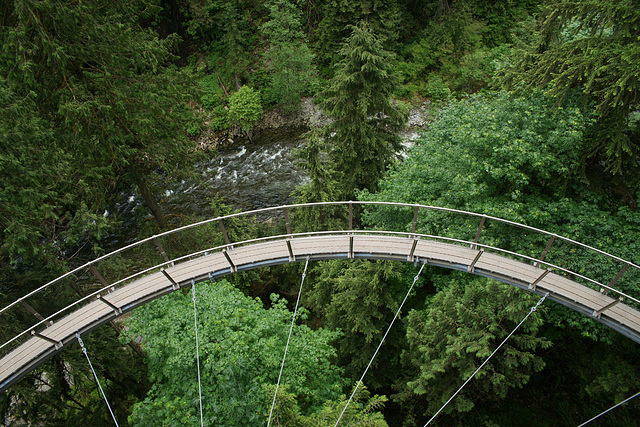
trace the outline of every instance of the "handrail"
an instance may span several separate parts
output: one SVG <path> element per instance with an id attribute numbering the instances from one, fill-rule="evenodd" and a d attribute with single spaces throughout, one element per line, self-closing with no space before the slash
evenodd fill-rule
<path id="1" fill-rule="evenodd" d="M 483 214 L 449 208 L 425 205 L 390 202 L 364 201 L 339 201 L 284 205 L 234 213 L 205 220 L 160 233 L 140 240 L 108 253 L 77 267 L 21 297 L 0 310 L 0 315 L 4 313 L 23 301 L 73 275 L 99 262 L 162 237 L 174 235 L 193 228 L 233 218 L 254 216 L 276 211 L 286 212 L 293 209 L 329 206 L 349 206 L 358 205 L 383 206 L 429 210 L 452 213 L 463 216 L 481 218 L 505 224 L 570 243 L 587 250 L 604 256 L 640 271 L 640 266 L 627 260 L 593 247 L 563 236 L 523 224 Z M 257 238 L 214 247 L 176 258 L 142 270 L 134 274 L 118 280 L 92 293 L 77 300 L 37 323 L 0 346 L 1 349 L 23 336 L 28 331 L 41 326 L 70 308 L 80 304 L 112 287 L 153 270 L 190 257 L 198 256 L 205 252 L 223 249 L 233 245 L 239 245 L 286 236 L 317 235 L 335 233 L 346 230 L 325 230 Z M 593 279 L 545 261 L 507 250 L 474 242 L 442 236 L 394 231 L 362 230 L 350 230 L 349 233 L 393 233 L 398 235 L 417 236 L 430 239 L 448 241 L 461 244 L 468 244 L 504 253 L 524 259 L 546 265 L 559 271 L 578 277 L 604 289 L 614 292 L 623 297 L 640 304 L 640 300 L 608 285 L 603 284 Z"/>

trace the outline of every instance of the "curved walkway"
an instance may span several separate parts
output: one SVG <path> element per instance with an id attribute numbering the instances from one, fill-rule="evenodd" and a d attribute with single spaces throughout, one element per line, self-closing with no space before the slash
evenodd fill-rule
<path id="1" fill-rule="evenodd" d="M 638 303 L 637 299 L 603 284 L 599 291 L 566 277 L 570 272 L 558 266 L 479 243 L 478 238 L 487 217 L 482 217 L 475 240 L 467 241 L 415 233 L 416 206 L 412 233 L 350 230 L 326 231 L 298 234 L 290 233 L 287 210 L 296 206 L 280 207 L 285 213 L 288 234 L 230 244 L 224 225 L 220 222 L 227 244 L 173 260 L 167 258 L 161 245 L 157 246 L 167 260 L 109 285 L 99 273 L 95 273 L 105 287 L 45 319 L 31 308 L 32 313 L 42 320 L 24 333 L 2 345 L 8 351 L 0 361 L 0 392 L 5 390 L 33 369 L 69 344 L 76 340 L 76 333 L 84 334 L 147 302 L 181 288 L 202 281 L 241 271 L 304 260 L 308 257 L 312 260 L 343 259 L 378 259 L 422 263 L 463 271 L 495 279 L 538 294 L 549 293 L 548 297 L 595 319 L 634 340 L 640 343 L 640 312 L 628 305 L 627 300 Z M 610 284 L 615 283 L 629 267 L 638 268 L 628 262 Z M 609 290 L 617 293 L 617 297 L 609 296 Z M 577 274 L 580 279 L 591 280 Z M 7 347 L 13 340 L 13 348 Z M 549 248 L 548 244 L 540 259 Z"/>

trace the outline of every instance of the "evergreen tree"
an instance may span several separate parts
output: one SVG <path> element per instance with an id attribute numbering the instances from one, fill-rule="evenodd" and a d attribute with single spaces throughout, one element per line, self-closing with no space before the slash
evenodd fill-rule
<path id="1" fill-rule="evenodd" d="M 271 19 L 262 26 L 262 31 L 267 37 L 269 46 L 264 55 L 267 70 L 270 72 L 266 101 L 271 102 L 281 107 L 286 111 L 291 111 L 299 108 L 300 99 L 303 93 L 313 82 L 316 78 L 315 67 L 312 63 L 314 57 L 309 48 L 305 43 L 305 36 L 302 30 L 302 12 L 291 0 L 273 0 L 268 3 Z"/>
<path id="2" fill-rule="evenodd" d="M 401 391 L 397 397 L 401 401 L 415 401 L 418 409 L 427 402 L 425 416 L 434 414 L 455 392 L 460 385 L 473 373 L 529 312 L 538 298 L 510 286 L 480 279 L 467 282 L 464 286 L 454 279 L 448 287 L 435 295 L 425 310 L 411 311 L 407 318 L 407 336 L 408 350 L 403 353 L 403 360 L 406 365 L 409 378 L 405 378 L 397 385 Z M 527 383 L 534 372 L 541 371 L 545 365 L 541 357 L 534 353 L 535 349 L 551 347 L 551 341 L 536 335 L 543 322 L 540 314 L 536 313 L 500 348 L 500 354 L 490 360 L 474 378 L 473 382 L 458 395 L 445 412 L 467 412 L 480 402 L 504 399 L 510 389 Z"/>
<path id="3" fill-rule="evenodd" d="M 368 22 L 388 50 L 397 41 L 401 22 L 401 8 L 397 0 L 384 1 L 380 0 L 334 0 L 323 2 L 320 7 L 322 12 L 322 17 L 317 30 L 319 45 L 318 49 L 320 58 L 327 64 L 331 64 L 340 59 L 339 52 L 341 43 L 349 36 L 352 26 L 362 21 Z"/>
<path id="4" fill-rule="evenodd" d="M 550 3 L 539 20 L 533 40 L 515 58 L 515 67 L 506 74 L 505 83 L 510 87 L 543 87 L 555 95 L 566 96 L 577 90 L 581 92 L 596 106 L 598 120 L 590 130 L 590 146 L 587 154 L 606 160 L 608 170 L 614 173 L 624 173 L 637 184 L 637 172 L 632 174 L 631 170 L 637 171 L 637 162 L 640 132 L 631 114 L 637 110 L 640 103 L 640 93 L 638 83 L 640 76 L 640 11 L 636 0 L 579 1 L 563 0 Z"/>
<path id="5" fill-rule="evenodd" d="M 324 135 L 324 144 L 327 152 L 326 167 L 335 170 L 336 192 L 333 196 L 338 199 L 352 199 L 358 190 L 367 189 L 375 191 L 378 182 L 390 164 L 394 161 L 402 143 L 397 133 L 405 123 L 405 115 L 390 99 L 397 80 L 391 73 L 390 54 L 382 48 L 380 40 L 366 23 L 362 22 L 357 26 L 352 28 L 352 32 L 340 51 L 341 60 L 336 65 L 336 72 L 327 89 L 321 95 L 323 109 L 334 121 L 323 129 Z M 309 199 L 315 198 L 313 194 L 306 193 Z"/>
<path id="6" fill-rule="evenodd" d="M 148 178 L 154 170 L 187 164 L 193 149 L 184 132 L 189 115 L 186 104 L 194 93 L 184 74 L 167 65 L 172 58 L 170 52 L 176 40 L 173 36 L 161 41 L 152 30 L 141 27 L 142 20 L 151 18 L 158 8 L 144 0 L 121 2 L 47 0 L 40 2 L 16 0 L 2 10 L 4 26 L 1 34 L 0 74 L 16 97 L 36 99 L 29 114 L 38 118 L 51 134 L 56 146 L 63 150 L 72 161 L 73 177 L 68 180 L 77 183 L 78 191 L 73 198 L 77 205 L 85 204 L 89 212 L 103 212 L 114 190 L 126 183 L 136 185 L 161 226 L 168 226 L 155 202 Z M 36 194 L 45 190 L 47 183 L 31 190 Z M 63 208 L 55 212 L 58 219 L 66 215 Z M 20 142 L 28 146 L 28 139 Z M 77 209 L 66 207 L 72 213 Z"/>

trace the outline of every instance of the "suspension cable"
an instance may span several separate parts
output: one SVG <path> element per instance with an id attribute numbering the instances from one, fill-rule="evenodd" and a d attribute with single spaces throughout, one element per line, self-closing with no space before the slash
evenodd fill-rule
<path id="1" fill-rule="evenodd" d="M 436 413 L 432 417 L 425 425 L 424 427 L 427 427 L 437 416 L 457 395 L 466 385 L 484 366 L 492 357 L 506 342 L 519 328 L 528 318 L 532 313 L 536 311 L 539 305 L 545 300 L 549 293 L 545 293 L 535 306 L 531 307 L 530 311 L 524 318 L 498 346 L 491 354 L 462 385 Z"/>
<path id="2" fill-rule="evenodd" d="M 88 353 L 81 338 L 79 333 L 76 333 L 76 337 L 86 358 L 92 371 L 97 384 L 110 413 L 114 422 L 117 427 L 119 427 L 118 423 L 112 410 L 107 399 L 106 395 L 103 390 L 101 386 L 100 382 L 96 373 L 89 358 Z"/>
<path id="3" fill-rule="evenodd" d="M 291 337 L 293 328 L 295 323 L 296 316 L 298 308 L 303 285 L 305 280 L 307 269 L 310 258 L 311 257 L 307 256 L 301 280 L 300 288 L 298 294 L 296 303 L 291 323 L 288 337 L 285 348 L 284 354 L 281 365 L 277 383 L 268 420 L 267 427 L 269 426 L 271 421 L 273 412 L 275 405 L 279 386 L 283 370 Z"/>
<path id="4" fill-rule="evenodd" d="M 202 392 L 201 381 L 201 377 L 199 359 L 199 351 L 198 336 L 197 319 L 196 296 L 196 285 L 194 280 L 192 280 L 192 298 L 194 310 L 194 319 L 195 337 L 196 351 L 197 373 L 198 381 L 199 401 L 200 419 L 200 423 L 201 427 L 204 425 L 203 420 Z"/>
<path id="5" fill-rule="evenodd" d="M 640 391 L 632 396 L 604 411 L 585 422 L 579 425 L 578 427 L 582 427 L 588 424 L 596 419 L 612 410 L 621 405 L 631 400 L 639 395 L 640 395 Z"/>
<path id="6" fill-rule="evenodd" d="M 344 407 L 334 426 L 337 427 L 347 408 L 356 393 L 359 386 L 362 382 L 371 365 L 382 345 L 405 303 L 418 279 L 426 264 L 426 261 L 423 261 L 422 265 L 418 273 L 414 278 L 412 283 L 403 300 L 390 323 L 385 333 L 367 366 L 358 382 L 356 384 L 352 393 Z"/>

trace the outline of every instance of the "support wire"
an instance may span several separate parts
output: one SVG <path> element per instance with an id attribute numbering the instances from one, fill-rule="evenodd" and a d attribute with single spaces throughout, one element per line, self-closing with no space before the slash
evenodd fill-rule
<path id="1" fill-rule="evenodd" d="M 640 391 L 632 396 L 604 411 L 585 422 L 579 425 L 578 427 L 582 427 L 588 424 L 596 419 L 612 410 L 621 405 L 631 400 L 639 395 L 640 395 Z"/>
<path id="2" fill-rule="evenodd" d="M 528 318 L 531 314 L 537 310 L 538 306 L 545 300 L 549 293 L 545 293 L 541 299 L 537 302 L 535 306 L 531 307 L 530 311 L 524 318 L 498 346 L 491 354 L 462 385 L 436 413 L 432 417 L 425 425 L 424 427 L 427 427 L 437 416 L 457 395 L 466 385 L 484 366 L 497 352 L 506 342 L 519 328 Z"/>
<path id="3" fill-rule="evenodd" d="M 281 365 L 277 383 L 268 420 L 267 427 L 269 426 L 272 418 L 273 411 L 275 406 L 277 394 L 286 358 L 291 337 L 293 328 L 295 321 L 298 308 L 303 285 L 305 280 L 306 274 L 307 269 L 310 258 L 311 257 L 307 256 L 301 280 L 300 288 L 298 294 L 296 303 L 291 323 L 288 337 L 285 348 L 284 354 Z"/>
<path id="4" fill-rule="evenodd" d="M 371 365 L 382 345 L 405 303 L 418 279 L 426 264 L 426 261 L 424 261 L 418 273 L 414 278 L 412 283 L 403 300 L 390 323 L 385 333 L 373 355 L 368 364 L 364 372 L 359 380 L 356 384 L 353 391 L 335 424 L 334 427 L 337 427 L 345 412 L 348 406 L 356 393 L 358 388 L 362 382 Z"/>
<path id="5" fill-rule="evenodd" d="M 89 358 L 88 353 L 81 338 L 79 333 L 76 333 L 76 337 L 86 358 L 92 371 L 97 384 L 110 413 L 116 426 L 119 427 L 118 423 L 112 410 L 110 406 L 106 396 L 101 386 L 100 382 L 96 373 Z"/>
<path id="6" fill-rule="evenodd" d="M 194 319 L 195 337 L 196 351 L 197 373 L 198 381 L 199 401 L 200 419 L 200 423 L 201 427 L 204 425 L 203 420 L 202 392 L 201 385 L 201 377 L 199 359 L 199 352 L 198 335 L 197 320 L 196 297 L 196 285 L 194 280 L 192 280 L 192 296 L 194 311 Z"/>

